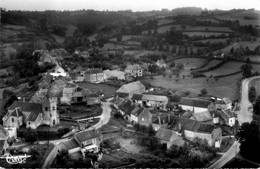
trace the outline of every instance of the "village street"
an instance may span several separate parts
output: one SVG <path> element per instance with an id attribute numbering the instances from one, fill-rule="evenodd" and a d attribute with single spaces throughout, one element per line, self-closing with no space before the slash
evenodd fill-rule
<path id="1" fill-rule="evenodd" d="M 238 116 L 238 120 L 240 124 L 245 123 L 243 122 L 248 122 L 252 121 L 252 113 L 248 108 L 253 105 L 249 101 L 248 97 L 249 91 L 249 84 L 252 80 L 259 79 L 260 79 L 260 76 L 255 76 L 257 77 L 248 78 L 244 80 L 243 79 L 241 90 L 241 97 L 240 106 L 240 110 L 236 112 Z"/>
<path id="2" fill-rule="evenodd" d="M 89 130 L 98 129 L 102 127 L 104 125 L 110 120 L 111 114 L 110 102 L 101 102 L 103 111 L 101 115 L 94 118 L 100 118 L 100 121 L 96 124 L 94 126 L 90 127 L 87 129 L 85 130 Z M 62 142 L 66 141 L 70 139 L 69 137 L 65 137 L 67 138 L 63 138 L 56 140 L 50 140 L 49 143 L 52 143 L 56 145 L 60 143 L 61 142 Z M 43 144 L 47 142 L 45 141 L 38 141 L 39 144 Z M 77 129 L 74 133 L 78 132 Z"/>

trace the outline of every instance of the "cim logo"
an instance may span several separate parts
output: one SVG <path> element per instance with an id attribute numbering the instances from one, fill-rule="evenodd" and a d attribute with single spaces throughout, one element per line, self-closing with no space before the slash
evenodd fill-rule
<path id="1" fill-rule="evenodd" d="M 6 159 L 6 162 L 10 164 L 20 164 L 25 163 L 27 158 L 31 157 L 31 155 L 25 155 L 27 154 L 23 155 L 19 155 L 13 156 L 10 154 L 6 154 L 1 157 L 0 158 L 1 159 Z"/>

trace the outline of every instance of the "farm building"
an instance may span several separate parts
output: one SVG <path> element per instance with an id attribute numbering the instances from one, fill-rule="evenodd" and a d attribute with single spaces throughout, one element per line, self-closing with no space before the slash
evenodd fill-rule
<path id="1" fill-rule="evenodd" d="M 131 96 L 131 100 L 132 100 L 137 103 L 142 104 L 140 105 L 145 106 L 152 107 L 162 109 L 166 109 L 166 105 L 168 104 L 168 98 L 165 96 L 156 95 L 138 94 L 133 94 L 132 98 Z"/>
<path id="2" fill-rule="evenodd" d="M 232 127 L 233 125 L 234 127 L 236 119 L 234 113 L 229 110 L 218 110 L 216 111 L 215 111 L 212 113 L 213 117 L 213 123 L 215 124 L 219 123 L 223 125 L 224 124 Z"/>
<path id="3" fill-rule="evenodd" d="M 136 81 L 136 82 L 129 83 L 122 86 L 115 92 L 120 93 L 128 93 L 129 95 L 136 94 L 140 94 L 145 93 L 146 89 L 145 91 L 145 87 L 140 81 Z"/>
<path id="4" fill-rule="evenodd" d="M 182 107 L 183 110 L 188 110 L 193 112 L 194 113 L 204 112 L 207 111 L 212 108 L 215 107 L 212 103 L 212 102 L 204 100 L 196 99 L 186 98 L 182 98 L 180 102 L 177 104 Z"/>
<path id="5" fill-rule="evenodd" d="M 125 73 L 121 71 L 117 70 L 110 70 L 112 71 L 108 70 L 103 71 L 104 73 L 105 79 L 107 80 L 112 78 L 116 78 L 118 80 L 125 80 Z"/>
<path id="6" fill-rule="evenodd" d="M 87 71 L 85 71 L 84 76 L 84 80 L 88 82 L 95 83 L 100 83 L 104 81 L 104 74 L 102 70 L 103 69 L 90 69 Z"/>

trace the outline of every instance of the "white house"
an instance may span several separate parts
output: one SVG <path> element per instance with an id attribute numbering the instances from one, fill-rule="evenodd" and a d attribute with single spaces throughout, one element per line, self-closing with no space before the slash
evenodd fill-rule
<path id="1" fill-rule="evenodd" d="M 106 80 L 114 77 L 115 78 L 118 80 L 125 80 L 125 73 L 121 71 L 117 70 L 107 70 L 103 71 L 104 73 L 104 75 Z"/>
<path id="2" fill-rule="evenodd" d="M 62 76 L 64 77 L 68 75 L 67 74 L 65 70 L 61 67 L 57 65 L 55 68 L 54 72 L 53 72 L 49 74 L 55 77 Z"/>

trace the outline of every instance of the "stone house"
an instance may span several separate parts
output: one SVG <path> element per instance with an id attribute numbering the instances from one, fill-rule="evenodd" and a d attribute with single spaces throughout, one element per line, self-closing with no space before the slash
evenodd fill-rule
<path id="1" fill-rule="evenodd" d="M 104 72 L 105 80 L 108 80 L 112 78 L 116 78 L 118 80 L 125 80 L 126 78 L 125 77 L 125 73 L 121 71 L 117 70 L 110 70 L 112 71 L 108 70 L 104 70 L 106 71 L 102 71 Z"/>
<path id="2" fill-rule="evenodd" d="M 135 64 L 133 65 L 128 65 L 125 69 L 125 73 L 130 74 L 130 75 L 135 77 L 139 77 L 143 76 L 143 70 L 139 64 Z"/>
<path id="3" fill-rule="evenodd" d="M 133 94 L 132 98 L 131 99 L 136 102 L 142 105 L 142 106 L 146 106 L 156 108 L 165 110 L 169 100 L 167 96 L 154 95 L 142 94 L 144 95 L 138 94 Z"/>
<path id="4" fill-rule="evenodd" d="M 92 83 L 99 83 L 104 82 L 104 71 L 103 73 L 102 69 L 90 69 L 87 71 L 85 71 L 84 76 L 84 81 L 86 81 Z"/>
<path id="5" fill-rule="evenodd" d="M 231 127 L 235 125 L 236 119 L 236 118 L 233 112 L 229 110 L 219 110 L 212 112 L 213 120 L 214 125 L 215 124 L 219 124 L 218 123 L 222 125 L 224 124 L 227 125 Z"/>
<path id="6" fill-rule="evenodd" d="M 156 65 L 160 68 L 166 68 L 166 64 L 164 60 L 157 60 Z"/>

